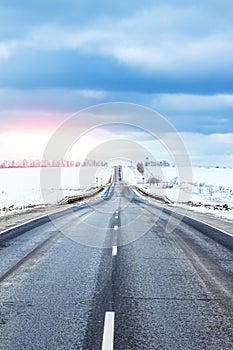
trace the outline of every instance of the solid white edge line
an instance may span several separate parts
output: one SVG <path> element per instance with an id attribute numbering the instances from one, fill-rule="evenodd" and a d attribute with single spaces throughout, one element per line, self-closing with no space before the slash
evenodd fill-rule
<path id="1" fill-rule="evenodd" d="M 233 238 L 233 234 L 223 230 L 223 229 L 220 228 L 216 226 L 214 226 L 209 223 L 198 219 L 190 216 L 186 214 L 181 213 L 177 211 L 177 212 L 168 208 L 172 213 L 177 214 L 181 216 L 186 217 L 194 221 L 199 222 L 207 226 L 209 226 L 209 227 L 219 231 L 231 237 L 232 238 Z M 215 218 L 218 219 L 218 217 Z"/>
<path id="2" fill-rule="evenodd" d="M 113 350 L 114 344 L 114 323 L 115 313 L 113 312 L 106 312 L 105 315 L 104 330 L 103 335 L 102 346 L 102 350 Z"/>
<path id="3" fill-rule="evenodd" d="M 112 256 L 116 256 L 117 254 L 117 246 L 112 246 Z"/>
<path id="4" fill-rule="evenodd" d="M 32 218 L 32 219 L 25 221 L 19 224 L 13 226 L 7 229 L 0 231 L 0 235 L 8 232 L 14 229 L 16 229 L 20 227 L 30 223 L 39 219 L 41 219 L 47 217 L 51 215 L 60 213 L 68 209 L 66 208 L 67 209 L 63 209 L 56 211 L 53 212 L 53 211 L 44 215 Z M 82 214 L 85 215 L 89 213 L 84 213 L 86 214 Z M 92 211 L 90 214 L 93 213 Z"/>
<path id="5" fill-rule="evenodd" d="M 21 224 L 16 225 L 4 230 L 0 232 L 0 235 L 4 233 L 8 233 L 7 232 L 20 227 L 34 221 L 38 219 L 41 219 L 48 216 L 50 214 L 45 214 L 45 215 L 37 217 L 34 218 L 24 222 Z"/>
<path id="6" fill-rule="evenodd" d="M 12 230 L 12 229 L 16 229 L 24 225 L 34 221 L 38 219 L 40 219 L 44 218 L 53 214 L 59 213 L 64 211 L 68 208 L 63 208 L 58 210 L 52 211 L 48 213 L 38 217 L 35 217 L 31 219 L 21 223 L 8 228 L 4 230 L 0 231 L 0 235 Z M 74 205 L 69 206 L 71 207 L 76 207 L 75 203 Z M 82 204 L 86 204 L 87 202 L 83 201 Z M 27 213 L 26 211 L 25 213 Z"/>
<path id="7" fill-rule="evenodd" d="M 216 226 L 214 226 L 208 223 L 198 219 L 194 218 L 190 217 L 192 216 L 186 215 L 185 216 L 195 221 L 205 224 L 205 225 L 217 230 L 231 237 L 233 237 L 233 234 L 229 233 L 230 232 L 225 231 L 222 229 Z M 181 213 L 180 215 L 182 215 Z"/>
<path id="8" fill-rule="evenodd" d="M 233 234 L 226 231 L 216 226 L 211 225 L 211 224 L 204 221 L 200 220 L 196 218 L 194 218 L 186 214 L 179 213 L 177 210 L 177 212 L 173 210 L 169 207 L 168 209 L 173 213 L 175 214 L 179 214 L 179 215 L 187 217 L 197 222 L 199 222 L 205 224 L 205 225 L 217 230 L 231 237 L 233 237 Z M 194 211 L 194 213 L 198 214 L 199 213 Z M 221 218 L 218 218 L 216 215 L 216 219 L 219 219 Z M 186 210 L 189 212 L 190 214 L 190 210 Z M 150 202 L 153 204 L 153 202 L 149 201 Z"/>

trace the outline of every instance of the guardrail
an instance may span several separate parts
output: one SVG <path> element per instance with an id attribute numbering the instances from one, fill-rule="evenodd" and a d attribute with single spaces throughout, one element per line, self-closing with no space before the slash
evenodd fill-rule
<path id="1" fill-rule="evenodd" d="M 85 193 L 79 194 L 81 195 L 66 196 L 61 200 L 56 204 L 58 205 L 70 204 L 76 202 L 92 197 L 96 195 L 102 191 L 107 187 L 105 186 L 101 186 L 91 191 L 89 191 Z"/>
<path id="2" fill-rule="evenodd" d="M 145 195 L 152 198 L 160 201 L 166 204 L 173 204 L 175 203 L 166 196 L 162 196 L 155 194 L 153 194 L 139 187 L 135 186 L 134 187 L 135 189 Z"/>

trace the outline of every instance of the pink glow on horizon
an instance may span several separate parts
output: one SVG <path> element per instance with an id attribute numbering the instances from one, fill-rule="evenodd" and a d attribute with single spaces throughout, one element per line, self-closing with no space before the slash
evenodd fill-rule
<path id="1" fill-rule="evenodd" d="M 67 118 L 66 113 L 59 112 L 37 111 L 29 110 L 23 111 L 9 110 L 9 111 L 0 111 L 0 161 L 14 159 L 19 161 L 25 158 L 41 158 L 45 148 L 51 136 L 56 130 Z"/>
<path id="2" fill-rule="evenodd" d="M 25 158 L 41 158 L 43 154 L 45 148 L 52 134 L 47 131 L 43 131 L 39 130 L 40 131 L 17 132 L 19 131 L 13 132 L 5 132 L 0 135 L 0 160 L 10 160 L 14 159 L 17 161 L 23 160 Z"/>
<path id="3" fill-rule="evenodd" d="M 26 132 L 31 132 L 39 130 L 47 131 L 51 132 L 56 130 L 67 118 L 67 114 L 60 112 L 32 111 L 28 110 L 24 111 L 2 111 L 0 114 L 0 137 L 2 132 L 11 132 L 15 133 Z"/>

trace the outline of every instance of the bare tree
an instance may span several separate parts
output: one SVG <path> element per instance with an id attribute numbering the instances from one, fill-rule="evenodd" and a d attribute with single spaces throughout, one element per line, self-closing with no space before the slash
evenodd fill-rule
<path id="1" fill-rule="evenodd" d="M 209 192 L 210 198 L 211 198 L 214 192 L 214 189 L 212 185 L 210 185 L 209 188 Z"/>
<path id="2" fill-rule="evenodd" d="M 160 181 L 159 178 L 153 177 L 154 176 L 150 177 L 148 180 L 148 183 L 151 185 L 157 184 L 157 187 Z"/>
<path id="3" fill-rule="evenodd" d="M 137 168 L 138 172 L 142 174 L 143 176 L 144 172 L 144 167 L 142 162 L 138 162 L 137 164 Z"/>
<path id="4" fill-rule="evenodd" d="M 202 192 L 202 188 L 206 185 L 204 184 L 206 183 L 202 182 L 200 183 L 199 184 L 199 192 L 201 195 Z"/>

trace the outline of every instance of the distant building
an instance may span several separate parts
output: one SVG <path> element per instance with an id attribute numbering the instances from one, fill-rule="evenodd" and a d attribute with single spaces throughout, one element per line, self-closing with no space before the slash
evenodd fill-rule
<path id="1" fill-rule="evenodd" d="M 9 161 L 5 160 L 1 162 L 0 160 L 0 168 L 32 168 L 37 167 L 35 168 L 44 167 L 78 167 L 82 166 L 87 167 L 94 167 L 107 166 L 108 164 L 107 162 L 98 160 L 99 161 L 87 159 L 82 162 L 75 160 L 65 160 L 67 159 L 59 160 L 51 160 L 53 161 L 36 159 L 36 160 L 32 159 L 28 160 L 29 159 L 23 159 L 23 161 L 19 161 L 13 160 Z"/>
<path id="2" fill-rule="evenodd" d="M 145 166 L 148 167 L 170 167 L 170 163 L 169 162 L 165 160 L 161 161 L 151 161 L 147 160 L 146 162 L 145 160 Z"/>

